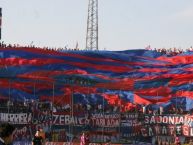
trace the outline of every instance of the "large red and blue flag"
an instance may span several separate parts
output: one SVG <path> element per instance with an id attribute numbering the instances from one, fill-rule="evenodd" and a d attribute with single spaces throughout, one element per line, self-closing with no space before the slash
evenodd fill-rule
<path id="1" fill-rule="evenodd" d="M 99 104 L 103 101 L 111 105 L 116 106 L 124 105 L 129 108 L 136 104 L 145 105 L 153 104 L 156 105 L 163 105 L 173 103 L 179 103 L 180 98 L 185 110 L 191 109 L 193 101 L 193 52 L 188 52 L 173 56 L 164 54 L 151 50 L 145 50 L 109 51 L 85 51 L 63 50 L 57 51 L 45 49 L 25 47 L 9 47 L 5 48 L 0 48 L 0 99 L 9 99 L 18 100 L 35 99 L 52 101 L 55 103 L 68 104 L 72 96 L 74 96 L 74 101 L 83 103 Z M 53 101 L 53 94 L 55 99 Z"/>

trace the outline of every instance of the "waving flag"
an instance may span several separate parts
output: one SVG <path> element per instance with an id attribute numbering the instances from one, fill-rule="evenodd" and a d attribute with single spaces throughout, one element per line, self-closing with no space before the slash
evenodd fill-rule
<path id="1" fill-rule="evenodd" d="M 113 51 L 86 51 L 62 50 L 58 51 L 36 48 L 16 47 L 9 47 L 5 48 L 0 48 L 0 98 L 4 99 L 9 97 L 14 100 L 36 99 L 52 101 L 55 103 L 65 104 L 70 102 L 71 98 L 75 99 L 75 103 L 82 102 L 80 103 L 102 104 L 102 100 L 113 106 L 117 105 L 131 107 L 136 104 L 144 105 L 155 104 L 166 104 L 173 103 L 173 100 L 189 98 L 182 102 L 186 109 L 191 109 L 193 100 L 193 87 L 192 83 L 193 79 L 193 52 L 188 52 L 174 56 L 164 55 L 158 52 L 150 50 L 141 50 Z M 55 98 L 53 101 L 53 94 Z"/>

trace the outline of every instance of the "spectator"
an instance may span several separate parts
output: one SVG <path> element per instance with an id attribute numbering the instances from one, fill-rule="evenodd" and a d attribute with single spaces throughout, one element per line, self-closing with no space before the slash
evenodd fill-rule
<path id="1" fill-rule="evenodd" d="M 33 139 L 32 140 L 32 145 L 43 145 L 43 139 L 40 133 L 40 131 L 36 131 L 36 133 Z"/>
<path id="2" fill-rule="evenodd" d="M 42 139 L 44 143 L 46 138 L 45 133 L 43 129 L 39 129 L 39 133 L 42 138 Z"/>
<path id="3" fill-rule="evenodd" d="M 0 145 L 7 145 L 12 143 L 13 139 L 13 133 L 15 129 L 16 128 L 12 125 L 8 123 L 4 123 L 0 125 Z"/>
<path id="4" fill-rule="evenodd" d="M 89 138 L 88 134 L 83 132 L 83 133 L 80 138 L 80 145 L 89 145 Z"/>
<path id="5" fill-rule="evenodd" d="M 178 136 L 176 136 L 175 139 L 175 145 L 181 145 L 181 144 L 180 140 Z"/>
<path id="6" fill-rule="evenodd" d="M 112 140 L 108 139 L 105 144 L 106 145 L 111 145 L 111 141 Z"/>

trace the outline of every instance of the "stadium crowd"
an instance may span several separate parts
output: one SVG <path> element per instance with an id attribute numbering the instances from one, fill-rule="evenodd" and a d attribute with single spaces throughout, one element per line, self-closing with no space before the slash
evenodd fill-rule
<path id="1" fill-rule="evenodd" d="M 149 50 L 159 52 L 165 55 L 171 56 L 175 56 L 179 54 L 181 54 L 187 52 L 193 52 L 193 48 L 191 45 L 190 47 L 185 49 L 173 47 L 174 48 L 152 48 L 149 44 L 148 46 L 144 48 L 147 50 Z"/>
<path id="2" fill-rule="evenodd" d="M 152 105 L 145 105 L 147 106 L 140 105 L 136 105 L 136 106 L 129 109 L 124 109 L 123 110 L 124 106 L 113 106 L 109 104 L 104 105 L 104 108 L 102 104 L 95 104 L 97 105 L 86 103 L 88 104 L 83 104 L 79 103 L 73 104 L 73 109 L 71 104 L 62 105 L 58 104 L 53 104 L 53 106 L 52 107 L 52 102 L 47 102 L 49 101 L 43 102 L 39 102 L 38 100 L 24 101 L 25 102 L 18 101 L 1 100 L 0 108 L 0 112 L 3 113 L 7 113 L 9 110 L 9 113 L 25 113 L 32 112 L 35 110 L 39 110 L 47 114 L 51 110 L 54 112 L 69 113 L 72 109 L 74 113 L 104 113 L 128 113 L 147 114 L 152 114 L 150 115 L 159 114 L 178 114 L 191 113 L 191 111 L 189 112 L 183 110 L 181 106 L 176 106 L 172 104 L 172 105 L 167 108 L 163 108 L 161 107 L 157 109 L 152 108 Z"/>
<path id="3" fill-rule="evenodd" d="M 31 48 L 42 49 L 50 51 L 76 51 L 83 50 L 78 48 L 78 44 L 74 47 L 76 48 L 69 48 L 67 44 L 65 47 L 57 47 L 59 48 L 55 47 L 51 47 L 43 46 L 45 47 L 40 47 L 33 45 L 33 41 L 30 45 L 26 45 L 12 44 L 7 44 L 3 42 L 5 41 L 1 41 L 0 44 L 0 48 Z"/>
<path id="4" fill-rule="evenodd" d="M 78 47 L 78 42 L 74 48 L 69 48 L 68 45 L 67 45 L 63 47 L 47 47 L 47 46 L 40 48 L 42 47 L 38 47 L 33 44 L 33 40 L 32 43 L 30 45 L 26 45 L 12 44 L 7 44 L 3 42 L 5 41 L 0 41 L 0 48 L 30 48 L 43 49 L 49 51 L 79 51 L 83 50 Z M 173 56 L 183 53 L 187 52 L 191 52 L 193 51 L 193 47 L 191 46 L 187 48 L 184 49 L 180 48 L 173 47 L 169 48 L 152 48 L 149 44 L 148 46 L 144 48 L 147 50 L 155 51 L 163 54 L 164 55 Z M 84 50 L 86 50 L 85 48 Z"/>

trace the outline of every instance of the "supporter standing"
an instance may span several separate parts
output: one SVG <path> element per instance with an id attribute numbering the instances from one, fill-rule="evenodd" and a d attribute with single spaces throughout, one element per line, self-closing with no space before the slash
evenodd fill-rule
<path id="1" fill-rule="evenodd" d="M 110 139 L 106 141 L 105 145 L 111 145 L 111 140 Z"/>
<path id="2" fill-rule="evenodd" d="M 175 139 L 175 145 L 181 145 L 181 144 L 180 140 L 178 136 L 176 136 Z"/>
<path id="3" fill-rule="evenodd" d="M 0 126 L 0 145 L 10 145 L 13 141 L 13 133 L 15 129 L 16 128 L 12 125 L 8 123 L 2 123 Z"/>
<path id="4" fill-rule="evenodd" d="M 45 139 L 46 139 L 45 133 L 43 129 L 39 129 L 39 133 L 42 138 L 43 142 L 44 143 L 45 143 Z"/>
<path id="5" fill-rule="evenodd" d="M 80 145 L 89 145 L 89 138 L 88 133 L 84 133 L 84 131 L 80 138 Z"/>
<path id="6" fill-rule="evenodd" d="M 39 133 L 42 138 L 45 139 L 46 137 L 45 138 L 45 133 L 43 129 L 39 129 Z"/>
<path id="7" fill-rule="evenodd" d="M 32 140 L 32 145 L 43 145 L 43 139 L 40 133 L 40 131 L 36 131 L 36 133 L 33 139 Z"/>

